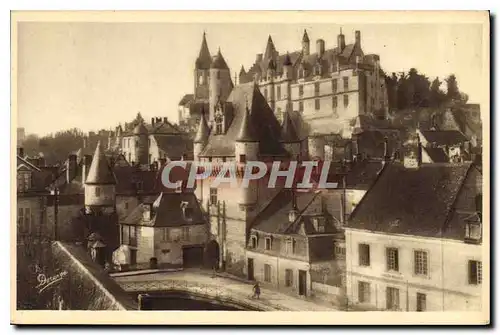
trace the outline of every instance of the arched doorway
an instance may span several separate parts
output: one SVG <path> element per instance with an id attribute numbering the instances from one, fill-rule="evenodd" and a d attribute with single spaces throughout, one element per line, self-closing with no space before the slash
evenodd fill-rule
<path id="1" fill-rule="evenodd" d="M 205 252 L 206 266 L 211 269 L 215 268 L 216 270 L 219 267 L 220 251 L 219 243 L 215 240 L 212 240 L 206 244 Z"/>

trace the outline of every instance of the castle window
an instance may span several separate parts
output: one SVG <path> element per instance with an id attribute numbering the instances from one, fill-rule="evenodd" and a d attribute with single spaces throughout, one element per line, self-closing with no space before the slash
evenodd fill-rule
<path id="1" fill-rule="evenodd" d="M 182 237 L 184 241 L 189 241 L 190 239 L 190 232 L 189 227 L 183 227 L 182 230 Z"/>
<path id="2" fill-rule="evenodd" d="M 343 77 L 343 85 L 344 91 L 347 91 L 349 87 L 348 81 L 348 77 Z"/>
<path id="3" fill-rule="evenodd" d="M 285 269 L 285 286 L 290 287 L 293 285 L 293 270 L 289 269 Z"/>
<path id="4" fill-rule="evenodd" d="M 286 240 L 285 248 L 285 252 L 288 254 L 293 254 L 295 253 L 295 249 L 296 243 L 295 239 L 291 238 Z"/>
<path id="5" fill-rule="evenodd" d="M 217 79 L 220 79 L 220 71 L 217 71 Z"/>
<path id="6" fill-rule="evenodd" d="M 200 74 L 199 79 L 199 85 L 203 85 L 204 84 L 203 75 Z"/>
<path id="7" fill-rule="evenodd" d="M 95 189 L 95 196 L 98 197 L 100 196 L 100 189 L 101 188 L 97 187 Z"/>
<path id="8" fill-rule="evenodd" d="M 217 204 L 218 199 L 217 188 L 210 188 L 210 203 L 213 205 Z"/>
<path id="9" fill-rule="evenodd" d="M 304 108 L 303 101 L 300 101 L 299 104 L 299 111 L 302 112 L 303 112 Z"/>
<path id="10" fill-rule="evenodd" d="M 321 65 L 319 64 L 317 64 L 314 69 L 314 74 L 317 76 L 321 76 Z"/>
<path id="11" fill-rule="evenodd" d="M 338 104 L 338 100 L 337 96 L 333 96 L 332 99 L 332 107 L 335 108 L 336 108 Z"/>
<path id="12" fill-rule="evenodd" d="M 343 96 L 344 107 L 348 107 L 349 103 L 349 97 L 347 94 Z"/>
<path id="13" fill-rule="evenodd" d="M 277 86 L 277 100 L 281 100 L 281 86 Z"/>
<path id="14" fill-rule="evenodd" d="M 337 79 L 333 79 L 332 82 L 332 93 L 336 93 L 337 91 Z"/>
<path id="15" fill-rule="evenodd" d="M 303 85 L 299 85 L 299 96 L 302 97 L 304 93 Z"/>
<path id="16" fill-rule="evenodd" d="M 246 156 L 245 154 L 241 154 L 240 157 L 240 162 L 242 163 L 246 163 Z"/>
<path id="17" fill-rule="evenodd" d="M 320 83 L 315 83 L 314 86 L 315 95 L 318 96 L 320 92 Z"/>
<path id="18" fill-rule="evenodd" d="M 251 244 L 251 248 L 255 249 L 257 246 L 257 236 L 251 236 L 251 240 L 250 238 Z"/>
<path id="19" fill-rule="evenodd" d="M 320 99 L 315 99 L 315 110 L 319 110 L 320 108 Z"/>
<path id="20" fill-rule="evenodd" d="M 215 121 L 216 125 L 215 130 L 215 134 L 218 135 L 222 134 L 223 130 L 223 124 L 222 126 L 223 119 L 221 115 L 220 114 L 215 116 Z"/>
<path id="21" fill-rule="evenodd" d="M 264 90 L 264 96 L 267 101 L 268 98 L 268 91 L 266 87 Z"/>
<path id="22" fill-rule="evenodd" d="M 473 285 L 477 285 L 482 283 L 482 262 L 473 260 L 469 260 L 468 263 L 468 272 L 469 284 Z"/>

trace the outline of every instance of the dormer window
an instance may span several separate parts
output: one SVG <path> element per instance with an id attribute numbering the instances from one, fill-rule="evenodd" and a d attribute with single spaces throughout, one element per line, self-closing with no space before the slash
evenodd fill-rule
<path id="1" fill-rule="evenodd" d="M 258 243 L 258 239 L 256 235 L 252 235 L 250 238 L 250 245 L 252 249 L 258 248 L 257 247 Z"/>
<path id="2" fill-rule="evenodd" d="M 322 65 L 318 64 L 314 67 L 314 75 L 316 76 L 320 76 L 322 75 L 322 71 L 321 66 Z"/>
<path id="3" fill-rule="evenodd" d="M 182 201 L 180 205 L 180 207 L 182 211 L 183 217 L 185 221 L 192 221 L 193 217 L 193 208 L 190 207 L 188 202 L 186 201 Z"/>
<path id="4" fill-rule="evenodd" d="M 153 214 L 152 204 L 149 204 L 144 206 L 143 217 L 143 218 L 145 221 L 149 221 L 152 220 Z"/>
<path id="5" fill-rule="evenodd" d="M 313 225 L 316 231 L 316 232 L 321 233 L 325 233 L 325 222 L 323 218 L 313 218 Z"/>
<path id="6" fill-rule="evenodd" d="M 272 248 L 272 238 L 269 236 L 265 238 L 265 250 L 271 250 Z"/>
<path id="7" fill-rule="evenodd" d="M 290 238 L 286 240 L 285 248 L 285 252 L 288 254 L 295 254 L 296 247 L 296 243 L 295 239 L 291 238 Z"/>

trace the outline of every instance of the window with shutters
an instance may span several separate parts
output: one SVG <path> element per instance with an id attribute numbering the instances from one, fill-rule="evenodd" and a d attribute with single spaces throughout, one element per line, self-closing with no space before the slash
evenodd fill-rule
<path id="1" fill-rule="evenodd" d="M 303 101 L 300 101 L 299 104 L 299 111 L 302 112 L 303 112 L 304 108 L 304 106 Z"/>
<path id="2" fill-rule="evenodd" d="M 344 91 L 347 91 L 349 88 L 349 78 L 347 77 L 343 77 L 343 85 Z"/>
<path id="3" fill-rule="evenodd" d="M 426 295 L 422 293 L 417 293 L 416 300 L 416 310 L 417 312 L 426 311 Z"/>
<path id="4" fill-rule="evenodd" d="M 361 303 L 370 303 L 370 283 L 361 281 L 358 281 L 358 302 Z"/>
<path id="5" fill-rule="evenodd" d="M 346 255 L 346 248 L 341 246 L 336 245 L 334 248 L 335 258 L 336 259 L 345 259 Z"/>
<path id="6" fill-rule="evenodd" d="M 182 237 L 184 241 L 189 241 L 190 239 L 190 231 L 189 227 L 182 227 Z"/>
<path id="7" fill-rule="evenodd" d="M 302 97 L 304 92 L 303 85 L 299 85 L 298 89 L 299 87 L 299 96 Z"/>
<path id="8" fill-rule="evenodd" d="M 264 281 L 267 282 L 271 282 L 271 266 L 268 264 L 264 264 Z"/>
<path id="9" fill-rule="evenodd" d="M 295 239 L 291 238 L 290 238 L 286 240 L 285 247 L 285 252 L 288 254 L 293 254 L 295 253 L 295 249 L 296 243 Z"/>
<path id="10" fill-rule="evenodd" d="M 337 96 L 333 96 L 332 99 L 332 106 L 333 108 L 337 108 L 338 103 L 338 99 Z"/>
<path id="11" fill-rule="evenodd" d="M 314 86 L 314 91 L 316 96 L 318 96 L 320 93 L 320 83 L 315 83 Z"/>
<path id="12" fill-rule="evenodd" d="M 387 287 L 386 290 L 386 309 L 389 310 L 399 310 L 400 308 L 400 302 L 399 289 L 392 287 Z"/>
<path id="13" fill-rule="evenodd" d="M 469 260 L 468 263 L 468 270 L 469 284 L 474 285 L 478 285 L 482 283 L 482 262 L 473 260 Z"/>
<path id="14" fill-rule="evenodd" d="M 428 274 L 428 255 L 426 251 L 420 250 L 414 250 L 414 274 L 417 275 L 423 275 L 427 276 Z"/>
<path id="15" fill-rule="evenodd" d="M 285 269 L 285 286 L 287 287 L 291 287 L 293 284 L 293 270 L 289 269 Z"/>
<path id="16" fill-rule="evenodd" d="M 396 248 L 386 248 L 386 259 L 387 271 L 399 271 L 399 256 L 398 249 Z"/>
<path id="17" fill-rule="evenodd" d="M 359 244 L 358 251 L 359 249 L 359 265 L 362 266 L 370 266 L 370 246 L 367 244 Z"/>
<path id="18" fill-rule="evenodd" d="M 251 240 L 250 238 L 251 244 L 251 248 L 255 249 L 256 247 L 257 249 L 257 236 L 251 236 Z"/>
<path id="19" fill-rule="evenodd" d="M 337 81 L 338 81 L 337 79 L 333 79 L 332 82 L 332 93 L 336 93 L 337 91 Z"/>
<path id="20" fill-rule="evenodd" d="M 265 250 L 271 250 L 272 248 L 272 241 L 271 237 L 266 237 L 265 240 Z"/>

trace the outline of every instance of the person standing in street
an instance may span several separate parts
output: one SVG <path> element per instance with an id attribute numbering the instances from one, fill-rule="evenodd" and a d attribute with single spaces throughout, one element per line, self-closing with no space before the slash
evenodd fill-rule
<path id="1" fill-rule="evenodd" d="M 260 287 L 258 282 L 256 282 L 256 283 L 253 287 L 254 294 L 253 294 L 252 298 L 256 298 L 259 299 L 260 293 Z"/>

